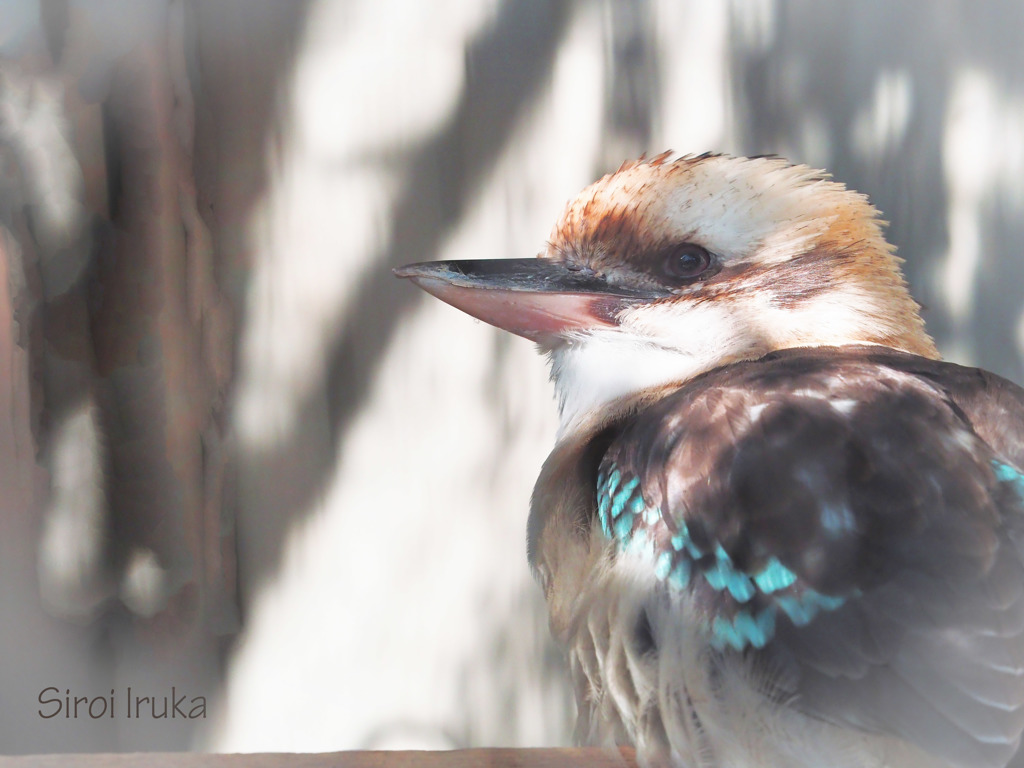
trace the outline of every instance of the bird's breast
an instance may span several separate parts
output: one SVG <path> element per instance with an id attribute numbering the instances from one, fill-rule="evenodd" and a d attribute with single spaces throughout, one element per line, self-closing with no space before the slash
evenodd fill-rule
<path id="1" fill-rule="evenodd" d="M 579 715 L 576 736 L 579 743 L 604 746 L 633 744 L 649 765 L 697 768 L 937 768 L 934 759 L 895 739 L 840 727 L 806 715 L 795 707 L 787 671 L 767 664 L 752 648 L 741 654 L 716 642 L 707 631 L 707 610 L 692 590 L 677 588 L 652 573 L 657 563 L 647 547 L 628 546 L 623 550 L 597 526 L 592 531 L 593 547 L 601 552 L 582 582 L 573 622 L 565 634 Z"/>

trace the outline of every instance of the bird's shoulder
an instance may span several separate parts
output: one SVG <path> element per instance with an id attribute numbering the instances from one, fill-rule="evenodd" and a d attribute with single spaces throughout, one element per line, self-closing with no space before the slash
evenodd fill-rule
<path id="1" fill-rule="evenodd" d="M 783 581 L 798 577 L 803 586 L 823 595 L 840 595 L 873 587 L 907 566 L 926 568 L 948 546 L 956 546 L 959 556 L 942 568 L 973 568 L 984 562 L 1005 510 L 1018 504 L 1024 440 L 1024 392 L 1011 383 L 980 371 L 876 347 L 793 350 L 711 371 L 640 412 L 622 426 L 601 457 L 598 481 L 598 521 L 607 535 L 626 546 L 637 536 L 663 553 L 661 569 L 706 569 L 720 583 L 730 569 L 748 575 L 775 574 Z M 910 551 L 907 540 L 921 544 L 935 537 L 932 550 Z"/>

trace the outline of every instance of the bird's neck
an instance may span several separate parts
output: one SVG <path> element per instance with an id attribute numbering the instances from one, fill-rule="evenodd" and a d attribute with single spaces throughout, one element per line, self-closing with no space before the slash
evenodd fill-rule
<path id="1" fill-rule="evenodd" d="M 569 340 L 549 352 L 552 374 L 560 409 L 559 437 L 594 429 L 645 403 L 649 403 L 674 390 L 700 374 L 731 363 L 755 359 L 782 349 L 831 346 L 877 345 L 935 359 L 939 356 L 908 293 L 903 297 L 883 296 L 874 301 L 861 294 L 855 302 L 839 296 L 826 296 L 802 308 L 749 307 L 747 315 L 734 309 L 716 315 L 706 308 L 692 327 L 702 329 L 682 342 L 677 338 L 663 342 L 611 330 Z"/>
<path id="2" fill-rule="evenodd" d="M 550 352 L 552 376 L 559 405 L 560 420 L 559 437 L 594 429 L 614 419 L 640 402 L 656 399 L 660 391 L 677 387 L 696 376 L 721 364 L 699 355 L 682 353 L 678 350 L 640 341 L 626 336 L 610 333 L 590 335 L 585 341 L 570 343 Z M 737 350 L 725 362 L 759 357 L 758 349 Z"/>

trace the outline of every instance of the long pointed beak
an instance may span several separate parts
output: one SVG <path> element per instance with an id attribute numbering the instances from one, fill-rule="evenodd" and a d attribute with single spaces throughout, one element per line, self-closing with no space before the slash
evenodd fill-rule
<path id="1" fill-rule="evenodd" d="M 423 290 L 478 319 L 534 341 L 539 341 L 571 331 L 616 326 L 616 315 L 628 305 L 654 297 L 649 293 L 613 286 L 590 271 L 574 271 L 559 263 L 539 258 L 424 262 L 394 269 L 395 276 L 410 279 Z"/>

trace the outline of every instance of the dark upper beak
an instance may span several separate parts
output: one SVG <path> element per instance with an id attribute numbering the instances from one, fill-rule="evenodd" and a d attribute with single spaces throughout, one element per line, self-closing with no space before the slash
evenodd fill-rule
<path id="1" fill-rule="evenodd" d="M 394 269 L 395 276 L 410 279 L 421 288 L 445 302 L 483 321 L 537 342 L 569 331 L 615 326 L 618 313 L 629 305 L 656 297 L 649 291 L 641 291 L 611 285 L 591 270 L 573 270 L 558 262 L 537 258 L 424 262 Z"/>

